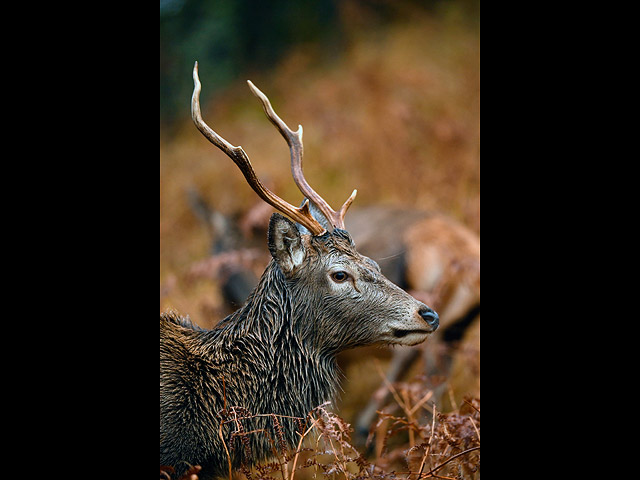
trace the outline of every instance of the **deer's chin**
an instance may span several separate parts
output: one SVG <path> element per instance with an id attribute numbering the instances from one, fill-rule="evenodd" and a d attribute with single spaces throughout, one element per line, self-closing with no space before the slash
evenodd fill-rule
<path id="1" fill-rule="evenodd" d="M 391 343 L 408 346 L 411 346 L 419 344 L 425 341 L 432 332 L 428 330 L 424 329 L 416 329 L 410 330 L 398 329 L 394 329 L 392 333 L 393 339 Z"/>

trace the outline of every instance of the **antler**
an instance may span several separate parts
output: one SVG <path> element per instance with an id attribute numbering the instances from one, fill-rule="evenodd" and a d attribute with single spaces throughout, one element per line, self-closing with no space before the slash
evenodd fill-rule
<path id="1" fill-rule="evenodd" d="M 196 126 L 205 137 L 234 161 L 253 190 L 266 202 L 280 212 L 288 216 L 305 227 L 314 235 L 320 235 L 327 230 L 312 216 L 309 210 L 309 199 L 305 200 L 301 207 L 296 207 L 283 200 L 263 185 L 257 177 L 249 159 L 241 146 L 234 146 L 221 137 L 206 124 L 202 118 L 199 100 L 201 85 L 198 74 L 198 63 L 196 60 L 193 71 L 194 88 L 191 107 L 192 118 Z M 249 82 L 253 92 L 257 92 L 265 98 L 263 94 Z M 300 153 L 303 148 L 300 141 Z M 292 163 L 293 161 L 293 150 L 292 152 Z M 300 136 L 302 131 L 300 127 Z"/>
<path id="2" fill-rule="evenodd" d="M 291 169 L 294 180 L 299 189 L 307 199 L 314 203 L 325 217 L 334 227 L 344 229 L 344 215 L 356 196 L 358 190 L 354 190 L 349 198 L 344 203 L 339 211 L 333 210 L 323 198 L 313 190 L 304 177 L 302 170 L 303 144 L 302 141 L 303 127 L 299 124 L 297 132 L 292 131 L 280 117 L 275 112 L 272 107 L 268 98 L 250 81 L 248 81 L 249 86 L 254 94 L 261 102 L 267 116 L 272 123 L 276 127 L 287 142 L 289 146 L 291 155 Z"/>

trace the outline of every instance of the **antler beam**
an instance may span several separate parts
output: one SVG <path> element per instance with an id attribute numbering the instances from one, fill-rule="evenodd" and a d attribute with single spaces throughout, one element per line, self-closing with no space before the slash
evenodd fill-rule
<path id="1" fill-rule="evenodd" d="M 192 97 L 191 110 L 192 118 L 196 126 L 205 137 L 234 161 L 253 190 L 267 203 L 280 212 L 288 216 L 305 227 L 314 235 L 323 234 L 326 230 L 311 214 L 309 210 L 309 200 L 305 201 L 301 207 L 296 207 L 283 200 L 263 185 L 257 177 L 249 159 L 241 146 L 233 146 L 209 127 L 202 119 L 199 99 L 201 90 L 201 85 L 198 74 L 198 64 L 196 60 L 193 71 L 194 89 Z M 262 97 L 267 98 L 249 81 L 251 89 L 265 105 Z M 301 136 L 303 131 L 300 126 L 300 140 L 299 144 L 301 157 L 302 149 Z M 294 154 L 292 149 L 292 166 Z M 286 125 L 276 116 L 287 129 Z M 279 130 L 285 135 L 277 124 Z M 266 115 L 271 119 L 269 113 Z M 316 199 L 311 199 L 315 203 Z"/>
<path id="2" fill-rule="evenodd" d="M 302 139 L 303 129 L 299 124 L 297 132 L 292 131 L 280 117 L 275 112 L 267 96 L 258 89 L 251 81 L 247 81 L 252 92 L 261 102 L 265 113 L 271 122 L 278 130 L 288 143 L 290 149 L 291 159 L 291 169 L 294 180 L 299 189 L 307 199 L 314 203 L 331 224 L 336 228 L 344 229 L 344 217 L 349 207 L 355 198 L 357 193 L 355 189 L 343 205 L 339 211 L 334 211 L 323 198 L 313 190 L 304 177 L 302 169 L 303 147 Z"/>

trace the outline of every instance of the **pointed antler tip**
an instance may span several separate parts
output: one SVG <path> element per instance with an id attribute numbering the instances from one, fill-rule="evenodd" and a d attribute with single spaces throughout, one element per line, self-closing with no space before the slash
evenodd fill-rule
<path id="1" fill-rule="evenodd" d="M 257 87 L 255 85 L 252 81 L 248 80 L 247 79 L 247 83 L 250 89 L 255 96 L 259 98 L 262 103 L 269 103 L 268 99 L 261 90 Z"/>
<path id="2" fill-rule="evenodd" d="M 310 204 L 308 199 L 306 198 L 305 197 L 303 203 L 300 208 L 299 206 L 300 211 L 307 213 L 309 212 Z"/>
<path id="3" fill-rule="evenodd" d="M 338 214 L 339 221 L 340 221 L 343 226 L 344 224 L 344 217 L 346 213 L 346 212 L 353 202 L 357 194 L 357 189 L 354 189 L 350 196 L 349 197 L 344 203 L 341 208 L 339 213 Z"/>
<path id="4" fill-rule="evenodd" d="M 194 88 L 199 88 L 200 80 L 199 81 L 198 66 L 198 62 L 196 61 L 194 65 L 193 72 Z"/>
<path id="5" fill-rule="evenodd" d="M 343 207 L 344 208 L 345 206 L 347 209 L 354 200 L 357 194 L 357 189 L 354 189 L 353 191 L 345 203 Z"/>

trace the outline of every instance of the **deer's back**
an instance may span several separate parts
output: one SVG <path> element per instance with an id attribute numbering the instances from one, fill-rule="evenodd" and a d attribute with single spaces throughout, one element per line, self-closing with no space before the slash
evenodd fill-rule
<path id="1" fill-rule="evenodd" d="M 161 414 L 160 437 L 160 464 L 174 466 L 177 473 L 184 470 L 190 465 L 222 465 L 224 458 L 215 458 L 221 454 L 216 437 L 218 423 L 214 414 L 222 407 L 221 388 L 216 379 L 218 370 L 215 364 L 203 355 L 199 348 L 200 336 L 205 333 L 187 320 L 172 314 L 162 314 L 160 324 L 160 400 Z"/>

